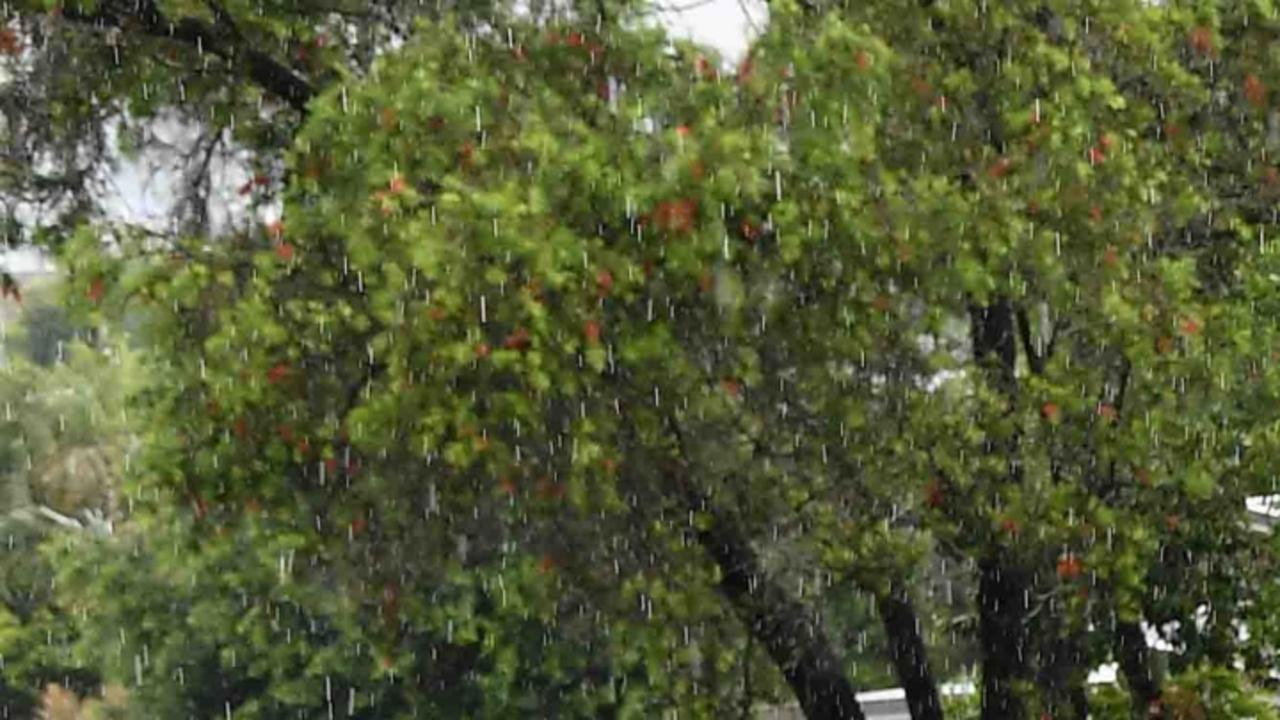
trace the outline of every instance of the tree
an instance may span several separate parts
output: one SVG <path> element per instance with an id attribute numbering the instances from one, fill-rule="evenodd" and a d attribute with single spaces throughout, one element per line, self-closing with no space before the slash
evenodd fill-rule
<path id="1" fill-rule="evenodd" d="M 1244 497 L 1270 490 L 1274 348 L 1272 262 L 1257 186 L 1238 187 L 1266 158 L 1266 63 L 1255 51 L 1277 28 L 1267 5 L 1114 2 L 1080 5 L 884 2 L 841 8 L 774 6 L 769 28 L 733 77 L 710 54 L 644 29 L 624 12 L 592 26 L 505 20 L 469 31 L 451 21 L 423 24 L 415 41 L 373 63 L 368 77 L 318 94 L 293 144 L 284 221 L 211 249 L 197 236 L 174 258 L 133 251 L 122 261 L 96 254 L 94 232 L 77 235 L 64 257 L 89 297 L 95 281 L 152 303 L 164 371 L 140 487 L 233 534 L 243 506 L 267 508 L 296 547 L 307 585 L 349 599 L 356 617 L 377 616 L 380 592 L 421 602 L 458 567 L 467 574 L 507 562 L 555 578 L 554 617 L 577 616 L 582 625 L 555 631 L 568 646 L 635 626 L 635 643 L 652 651 L 642 676 L 670 705 L 698 707 L 698 691 L 668 675 L 714 676 L 702 653 L 735 616 L 813 718 L 861 718 L 842 643 L 824 616 L 853 593 L 877 608 L 889 658 L 917 719 L 943 716 L 915 586 L 931 554 L 972 568 L 983 718 L 1086 717 L 1088 670 L 1108 658 L 1121 664 L 1134 715 L 1172 716 L 1189 687 L 1212 687 L 1237 653 L 1230 602 L 1256 597 L 1247 558 L 1264 548 L 1245 530 Z M 1187 663 L 1168 684 L 1153 669 L 1141 622 L 1178 623 Z M 443 648 L 430 613 L 380 639 L 392 658 L 419 640 Z M 603 676 L 612 682 L 639 672 L 620 644 Z M 1244 33 L 1229 54 L 1217 27 Z M 547 703 L 562 690 L 551 683 L 531 692 Z M 233 701 L 254 708 L 252 687 Z"/>
<path id="2" fill-rule="evenodd" d="M 0 514 L 0 531 L 6 539 L 5 551 L 0 557 L 0 655 L 6 659 L 0 678 L 0 711 L 15 717 L 35 717 L 40 698 L 50 683 L 58 687 L 46 700 L 68 693 L 89 695 L 100 689 L 100 675 L 71 652 L 77 635 L 56 590 L 56 569 L 42 553 L 42 544 L 63 541 L 65 533 L 107 533 L 121 512 L 116 494 L 126 455 L 131 449 L 130 425 L 124 420 L 127 401 L 138 383 L 137 356 L 114 344 L 95 349 L 74 342 L 65 347 L 64 361 L 47 368 L 18 354 L 8 358 L 0 375 L 0 402 L 4 412 L 0 428 L 0 485 L 4 491 Z"/>

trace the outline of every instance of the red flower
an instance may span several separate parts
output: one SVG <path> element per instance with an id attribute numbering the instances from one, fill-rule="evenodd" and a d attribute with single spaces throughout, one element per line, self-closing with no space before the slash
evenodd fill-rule
<path id="1" fill-rule="evenodd" d="M 714 278 L 710 272 L 705 271 L 698 277 L 698 283 L 699 287 L 702 292 L 710 292 L 714 285 Z"/>
<path id="2" fill-rule="evenodd" d="M 268 382 L 272 384 L 276 384 L 286 379 L 290 372 L 290 367 L 284 363 L 280 363 L 273 366 L 268 370 L 267 375 Z"/>
<path id="3" fill-rule="evenodd" d="M 695 58 L 695 65 L 697 73 L 704 79 L 711 80 L 717 76 L 717 71 L 704 56 L 700 55 Z"/>
<path id="4" fill-rule="evenodd" d="M 1261 107 L 1266 103 L 1267 89 L 1255 74 L 1248 74 L 1244 81 L 1244 93 L 1246 98 L 1249 103 L 1256 107 Z"/>
<path id="5" fill-rule="evenodd" d="M 1107 422 L 1114 421 L 1117 417 L 1117 412 L 1114 406 L 1107 403 L 1100 403 L 1097 409 L 1097 414 L 1104 420 L 1109 421 Z"/>
<path id="6" fill-rule="evenodd" d="M 612 289 L 614 284 L 614 280 L 610 271 L 606 269 L 601 269 L 596 274 L 596 282 L 599 293 L 602 297 L 609 294 Z"/>
<path id="7" fill-rule="evenodd" d="M 545 554 L 540 560 L 538 566 L 539 573 L 547 574 L 553 571 L 556 566 L 554 558 L 549 554 Z"/>
<path id="8" fill-rule="evenodd" d="M 680 125 L 675 128 L 675 131 L 679 137 L 684 138 L 689 136 L 692 132 L 690 128 L 686 125 Z"/>
<path id="9" fill-rule="evenodd" d="M 383 129 L 387 131 L 395 129 L 398 123 L 397 111 L 391 107 L 386 107 L 381 110 L 380 117 L 380 124 Z"/>
<path id="10" fill-rule="evenodd" d="M 1116 266 L 1119 260 L 1119 256 L 1117 248 L 1114 246 L 1109 246 L 1104 250 L 1103 259 L 1104 264 L 1110 267 Z"/>
<path id="11" fill-rule="evenodd" d="M 1214 45 L 1213 32 L 1211 28 L 1202 25 L 1196 27 L 1191 30 L 1188 36 L 1189 45 L 1199 54 L 1206 55 L 1214 52 Z"/>
<path id="12" fill-rule="evenodd" d="M 1006 157 L 1002 157 L 995 162 L 988 170 L 988 174 L 992 177 L 997 179 L 1005 176 L 1011 168 L 1012 164 L 1011 160 Z"/>
<path id="13" fill-rule="evenodd" d="M 86 293 L 86 296 L 95 303 L 99 303 L 104 294 L 105 290 L 104 282 L 102 278 L 95 278 L 91 283 L 89 288 Z"/>
<path id="14" fill-rule="evenodd" d="M 1041 408 L 1041 415 L 1051 423 L 1057 423 L 1060 418 L 1060 409 L 1054 402 L 1045 402 Z"/>
<path id="15" fill-rule="evenodd" d="M 512 334 L 508 336 L 504 342 L 504 348 L 511 350 L 525 351 L 529 349 L 531 345 L 531 340 L 530 333 L 524 327 L 518 327 Z"/>
<path id="16" fill-rule="evenodd" d="M 1187 318 L 1182 324 L 1181 329 L 1184 334 L 1190 336 L 1197 335 L 1201 329 L 1200 323 L 1195 318 Z"/>
<path id="17" fill-rule="evenodd" d="M 1073 555 L 1069 554 L 1059 559 L 1056 570 L 1059 577 L 1064 580 L 1071 580 L 1077 578 L 1082 574 L 1083 566 L 1080 560 Z"/>
<path id="18" fill-rule="evenodd" d="M 599 323 L 594 320 L 587 320 L 583 326 L 583 332 L 588 344 L 595 345 L 599 343 L 601 330 Z"/>
<path id="19" fill-rule="evenodd" d="M 21 45 L 17 33 L 11 28 L 5 27 L 0 30 L 0 54 L 15 56 L 21 53 Z"/>
<path id="20" fill-rule="evenodd" d="M 664 201 L 657 206 L 654 211 L 654 221 L 658 228 L 669 232 L 686 233 L 693 229 L 697 206 L 695 200 L 687 199 Z"/>
<path id="21" fill-rule="evenodd" d="M 544 500 L 548 500 L 559 499 L 563 497 L 565 489 L 563 484 L 553 482 L 549 479 L 544 477 L 539 480 L 537 491 L 540 498 Z"/>
<path id="22" fill-rule="evenodd" d="M 871 58 L 865 51 L 859 50 L 855 57 L 855 61 L 858 68 L 864 71 L 870 68 L 871 64 Z"/>
<path id="23" fill-rule="evenodd" d="M 290 262 L 294 257 L 295 253 L 293 245 L 287 242 L 281 242 L 276 245 L 275 251 L 278 258 L 283 262 Z"/>
<path id="24" fill-rule="evenodd" d="M 934 478 L 929 480 L 925 487 L 925 502 L 928 507 L 933 508 L 940 508 L 944 502 L 944 494 L 942 486 L 938 479 Z"/>

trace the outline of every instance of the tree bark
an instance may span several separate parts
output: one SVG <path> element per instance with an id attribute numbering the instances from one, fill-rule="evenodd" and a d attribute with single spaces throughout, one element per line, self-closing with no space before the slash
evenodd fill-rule
<path id="1" fill-rule="evenodd" d="M 1015 559 L 995 540 L 992 545 L 984 550 L 979 561 L 979 637 L 982 666 L 982 720 L 1022 720 L 1027 714 L 1017 686 L 1031 677 L 1027 649 L 1026 608 L 1027 578 Z M 1012 408 L 1018 389 L 1016 370 L 1018 346 L 1013 307 L 1007 298 L 997 298 L 987 305 L 970 307 L 973 360 L 985 373 L 993 388 L 1005 396 Z M 987 451 L 1004 454 L 1008 463 L 1008 471 L 1002 482 L 1020 484 L 1019 440 L 1016 435 L 1003 444 L 992 443 Z"/>
<path id="2" fill-rule="evenodd" d="M 979 635 L 982 665 L 982 720 L 1020 720 L 1026 716 L 1026 709 L 1016 685 L 1028 678 L 1027 646 L 1024 597 L 1025 583 L 1000 551 L 996 549 L 980 561 L 979 614 Z"/>
<path id="3" fill-rule="evenodd" d="M 742 617 L 751 635 L 763 645 L 791 688 L 808 720 L 866 720 L 852 685 L 844 673 L 842 659 L 829 641 L 815 611 L 794 598 L 774 579 L 768 576 L 748 537 L 731 513 L 718 510 L 683 477 L 676 477 L 677 482 L 690 509 L 704 514 L 710 520 L 696 530 L 697 540 L 717 564 L 721 575 L 718 590 Z"/>
<path id="4" fill-rule="evenodd" d="M 937 684 L 929 664 L 926 649 L 913 603 L 907 589 L 896 584 L 887 596 L 880 599 L 879 604 L 880 613 L 889 643 L 889 650 L 899 683 L 904 691 L 912 720 L 943 720 L 943 712 Z"/>
<path id="5" fill-rule="evenodd" d="M 100 29 L 110 27 L 125 29 L 136 27 L 149 36 L 187 44 L 224 59 L 234 67 L 242 63 L 239 71 L 249 80 L 305 115 L 308 103 L 318 92 L 307 81 L 286 65 L 260 49 L 236 42 L 234 27 L 229 26 L 229 17 L 219 12 L 219 25 L 215 26 L 193 17 L 169 18 L 163 14 L 154 0 L 140 0 L 129 4 L 103 3 L 91 13 L 75 7 L 60 7 L 61 15 L 64 19 Z"/>
<path id="6" fill-rule="evenodd" d="M 1136 622 L 1117 621 L 1113 637 L 1113 650 L 1128 685 L 1133 705 L 1134 717 L 1140 720 L 1164 720 L 1165 715 L 1160 684 L 1153 672 L 1150 653 L 1142 627 Z"/>

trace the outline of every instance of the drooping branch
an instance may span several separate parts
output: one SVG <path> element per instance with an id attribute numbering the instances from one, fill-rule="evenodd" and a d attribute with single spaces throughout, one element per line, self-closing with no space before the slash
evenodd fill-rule
<path id="1" fill-rule="evenodd" d="M 223 59 L 255 84 L 305 115 L 307 103 L 316 95 L 316 90 L 303 78 L 271 55 L 244 44 L 226 12 L 214 12 L 219 22 L 215 25 L 193 17 L 171 19 L 164 15 L 152 0 L 142 0 L 135 3 L 104 2 L 95 11 L 86 11 L 73 7 L 63 7 L 59 13 L 63 19 L 102 30 L 113 29 L 126 30 L 136 29 L 145 35 L 185 44 Z"/>

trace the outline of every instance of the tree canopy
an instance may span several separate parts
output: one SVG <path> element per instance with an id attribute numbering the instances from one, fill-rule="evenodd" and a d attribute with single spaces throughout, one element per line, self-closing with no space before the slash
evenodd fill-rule
<path id="1" fill-rule="evenodd" d="M 1270 2 L 880 2 L 844 5 L 771 3 L 769 23 L 738 66 L 651 27 L 643 5 L 581 7 L 562 14 L 377 6 L 322 69 L 300 70 L 267 53 L 265 38 L 320 37 L 323 25 L 301 8 L 168 3 L 136 11 L 104 0 L 46 21 L 116 28 L 143 43 L 195 43 L 199 52 L 158 71 L 180 95 L 155 101 L 240 123 L 259 162 L 279 162 L 281 220 L 216 237 L 198 224 L 165 238 L 84 221 L 54 242 L 70 278 L 69 307 L 81 318 L 136 311 L 152 372 L 137 412 L 144 443 L 127 479 L 133 518 L 111 538 L 61 538 L 45 547 L 59 580 L 68 647 L 147 715 L 268 717 L 565 716 L 649 717 L 667 710 L 713 718 L 789 692 L 808 718 L 864 718 L 856 693 L 891 674 L 916 720 L 964 715 L 943 703 L 943 684 L 976 667 L 983 720 L 1043 717 L 1273 717 L 1256 693 L 1275 683 L 1274 540 L 1250 528 L 1245 498 L 1275 492 L 1277 370 L 1274 226 L 1276 115 L 1267 87 L 1280 20 Z M 225 89 L 248 82 L 282 105 L 269 119 Z M 1126 698 L 1087 687 L 1090 670 L 1116 663 Z M 122 98 L 154 86 L 121 74 Z M 1174 650 L 1158 663 L 1148 629 Z"/>

